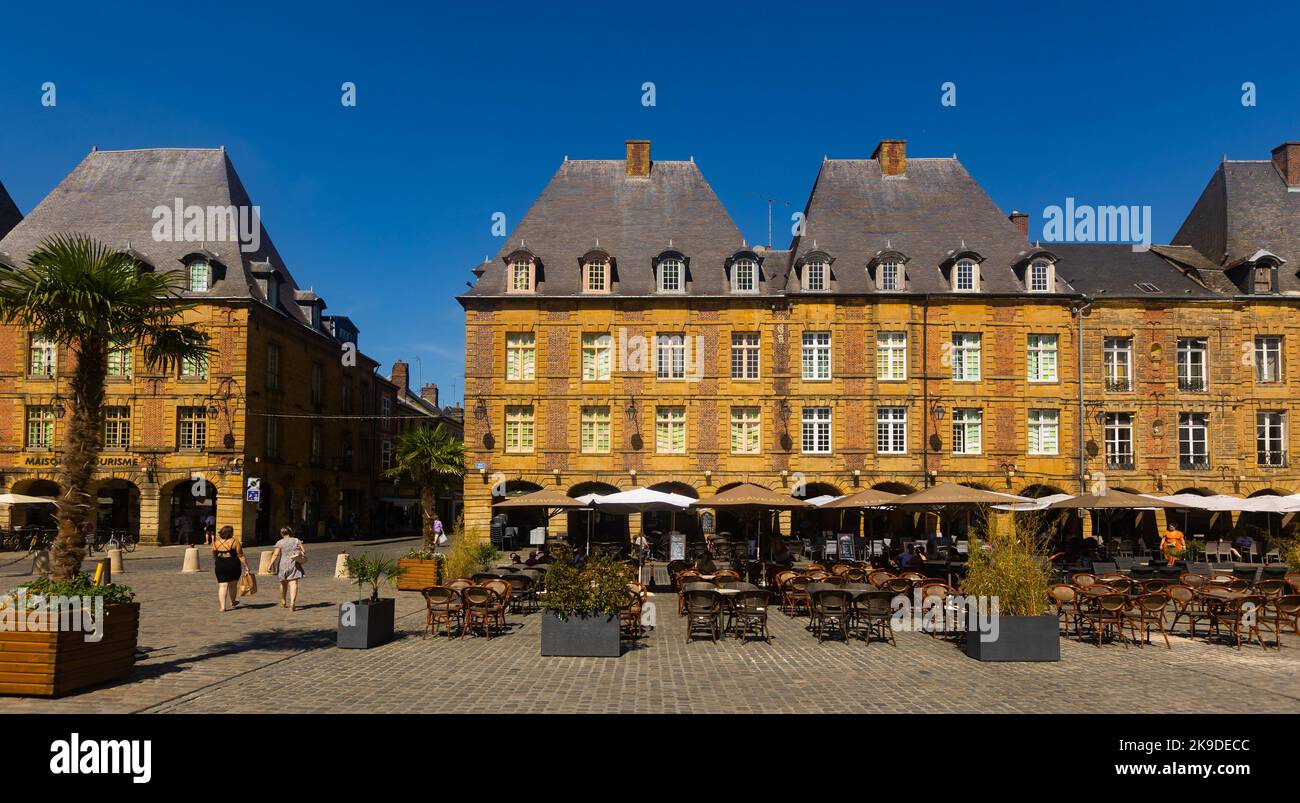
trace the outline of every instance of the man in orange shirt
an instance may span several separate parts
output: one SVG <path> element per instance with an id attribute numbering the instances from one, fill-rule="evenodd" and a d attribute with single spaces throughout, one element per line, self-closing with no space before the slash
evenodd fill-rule
<path id="1" fill-rule="evenodd" d="M 1176 528 L 1174 524 L 1170 522 L 1161 538 L 1160 545 L 1161 550 L 1165 557 L 1168 565 L 1173 565 L 1176 557 L 1173 553 L 1177 550 L 1180 554 L 1187 548 L 1184 534 Z"/>

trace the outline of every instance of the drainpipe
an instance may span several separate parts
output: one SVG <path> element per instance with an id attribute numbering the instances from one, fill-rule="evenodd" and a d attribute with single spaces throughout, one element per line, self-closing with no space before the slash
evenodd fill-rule
<path id="1" fill-rule="evenodd" d="M 1085 440 L 1085 394 L 1083 360 L 1084 353 L 1083 344 L 1083 313 L 1093 305 L 1093 301 L 1089 298 L 1085 303 L 1071 307 L 1071 313 L 1076 319 L 1077 331 L 1076 335 L 1078 399 L 1078 454 L 1079 490 L 1081 494 L 1087 493 L 1087 478 Z"/>
<path id="2" fill-rule="evenodd" d="M 923 408 L 921 412 L 923 423 L 923 488 L 929 487 L 930 482 L 929 459 L 929 434 L 928 430 L 929 410 L 928 382 L 929 378 L 928 365 L 928 314 L 931 296 L 927 292 L 924 297 L 923 311 L 922 342 L 922 356 L 921 373 L 923 385 Z"/>

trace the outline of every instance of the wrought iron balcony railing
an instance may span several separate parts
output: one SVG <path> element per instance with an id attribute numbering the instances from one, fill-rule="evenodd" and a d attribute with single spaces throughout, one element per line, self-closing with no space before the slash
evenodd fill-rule
<path id="1" fill-rule="evenodd" d="M 1105 459 L 1105 467 L 1109 470 L 1133 470 L 1135 466 L 1134 456 L 1130 454 L 1121 454 L 1119 455 L 1107 455 Z"/>
<path id="2" fill-rule="evenodd" d="M 1259 466 L 1268 467 L 1286 467 L 1288 464 L 1287 450 L 1262 450 L 1257 452 L 1257 462 Z"/>
<path id="3" fill-rule="evenodd" d="M 1210 461 L 1208 455 L 1180 455 L 1179 462 L 1181 470 L 1190 471 L 1204 471 L 1210 469 Z"/>
<path id="4" fill-rule="evenodd" d="M 1107 378 L 1105 385 L 1106 392 L 1128 392 L 1132 390 L 1132 381 L 1126 378 Z"/>
<path id="5" fill-rule="evenodd" d="M 1180 377 L 1178 380 L 1178 390 L 1188 392 L 1204 392 L 1207 388 L 1207 384 L 1205 378 L 1195 377 Z"/>

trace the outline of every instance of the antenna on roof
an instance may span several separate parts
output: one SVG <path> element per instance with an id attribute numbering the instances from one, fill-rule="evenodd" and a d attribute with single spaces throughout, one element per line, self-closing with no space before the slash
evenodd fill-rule
<path id="1" fill-rule="evenodd" d="M 563 158 L 563 161 L 567 163 L 569 161 L 569 157 L 568 154 L 565 154 Z"/>
<path id="2" fill-rule="evenodd" d="M 692 153 L 689 158 L 690 163 L 694 163 L 694 156 Z"/>
<path id="3" fill-rule="evenodd" d="M 97 151 L 97 146 L 93 144 L 92 145 L 91 152 L 93 153 Z"/>
<path id="4" fill-rule="evenodd" d="M 791 202 L 784 199 L 766 196 L 756 193 L 752 193 L 757 197 L 765 200 L 768 206 L 768 213 L 767 226 L 768 230 L 767 245 L 769 249 L 773 247 L 772 236 L 772 211 L 773 203 L 778 202 L 789 208 Z"/>

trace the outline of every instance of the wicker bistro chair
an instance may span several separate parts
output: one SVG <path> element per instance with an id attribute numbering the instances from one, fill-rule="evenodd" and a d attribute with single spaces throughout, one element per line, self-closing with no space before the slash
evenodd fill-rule
<path id="1" fill-rule="evenodd" d="M 471 580 L 464 578 L 456 578 L 444 584 L 447 587 L 458 591 L 462 591 L 466 588 L 472 587 L 476 584 Z"/>
<path id="2" fill-rule="evenodd" d="M 799 615 L 800 611 L 808 612 L 810 601 L 806 588 L 810 581 L 807 576 L 797 576 L 787 580 L 783 590 L 785 596 L 787 611 L 792 615 Z"/>
<path id="3" fill-rule="evenodd" d="M 850 565 L 843 563 L 836 563 L 831 568 L 831 574 L 838 577 L 846 577 L 848 572 L 852 568 Z"/>
<path id="4" fill-rule="evenodd" d="M 1169 594 L 1161 592 L 1140 595 L 1125 613 L 1126 621 L 1134 634 L 1134 638 L 1140 647 L 1149 642 L 1150 632 L 1153 626 L 1157 627 L 1164 639 L 1167 649 L 1171 648 L 1164 622 L 1166 607 L 1170 604 Z M 1138 639 L 1138 628 L 1143 635 Z"/>
<path id="5" fill-rule="evenodd" d="M 895 577 L 885 581 L 882 588 L 888 591 L 893 595 L 902 594 L 910 594 L 915 581 L 911 579 L 902 577 Z"/>
<path id="6" fill-rule="evenodd" d="M 760 589 L 741 591 L 733 600 L 731 617 L 737 636 L 742 642 L 747 641 L 750 632 L 756 632 L 764 642 L 770 642 L 767 627 L 767 611 L 770 597 L 767 591 Z"/>
<path id="7" fill-rule="evenodd" d="M 887 570 L 881 569 L 871 571 L 867 573 L 867 581 L 868 583 L 877 587 L 882 587 L 885 581 L 894 577 L 893 573 Z"/>
<path id="8" fill-rule="evenodd" d="M 684 590 L 686 585 L 693 582 L 706 582 L 701 580 L 701 574 L 697 571 L 692 569 L 681 572 L 674 576 L 674 581 L 676 584 L 678 600 L 678 611 L 679 615 L 686 615 Z"/>
<path id="9" fill-rule="evenodd" d="M 1196 636 L 1197 623 L 1201 621 L 1207 621 L 1211 618 L 1205 608 L 1202 600 L 1193 587 L 1181 584 L 1174 584 L 1166 586 L 1162 591 L 1171 599 L 1174 610 L 1174 615 L 1168 630 L 1173 630 L 1177 626 L 1179 619 L 1186 617 L 1188 622 L 1189 632 L 1192 637 Z"/>
<path id="10" fill-rule="evenodd" d="M 1260 628 L 1261 623 L 1267 623 L 1265 606 L 1267 601 L 1262 595 L 1245 595 L 1211 609 L 1212 634 L 1218 636 L 1222 625 L 1234 639 L 1236 648 L 1240 650 L 1243 630 L 1248 642 L 1252 634 L 1262 647 L 1267 647 L 1262 638 Z M 1207 633 L 1208 641 L 1211 633 Z"/>
<path id="11" fill-rule="evenodd" d="M 511 583 L 500 577 L 487 580 L 480 583 L 481 586 L 492 589 L 499 595 L 506 610 L 509 610 L 512 600 L 512 587 Z"/>
<path id="12" fill-rule="evenodd" d="M 1255 592 L 1271 600 L 1282 596 L 1287 593 L 1287 584 L 1285 580 L 1279 579 L 1262 580 L 1255 584 Z"/>
<path id="13" fill-rule="evenodd" d="M 1072 621 L 1076 638 L 1080 638 L 1080 623 L 1081 615 L 1077 590 L 1073 586 L 1063 583 L 1058 583 L 1048 587 L 1049 602 L 1055 607 L 1059 624 L 1065 634 L 1069 632 L 1068 622 Z"/>
<path id="14" fill-rule="evenodd" d="M 1184 573 L 1180 576 L 1179 581 L 1182 585 L 1195 589 L 1199 588 L 1208 582 L 1208 578 L 1200 573 Z"/>
<path id="15" fill-rule="evenodd" d="M 852 594 L 839 588 L 820 588 L 812 594 L 810 615 L 813 632 L 817 636 L 819 643 L 823 641 L 826 630 L 831 627 L 839 632 L 843 640 L 848 641 L 849 627 L 853 612 Z"/>
<path id="16" fill-rule="evenodd" d="M 1097 583 L 1096 577 L 1089 573 L 1079 572 L 1071 575 L 1070 580 L 1072 584 L 1078 588 L 1087 588 Z"/>
<path id="17" fill-rule="evenodd" d="M 866 581 L 867 571 L 859 567 L 851 567 L 845 572 L 844 576 L 847 581 L 853 583 L 862 583 Z"/>
<path id="18" fill-rule="evenodd" d="M 1289 624 L 1293 633 L 1300 636 L 1300 594 L 1288 594 L 1271 600 L 1270 605 L 1274 613 L 1274 623 L 1280 649 L 1282 643 L 1281 636 L 1282 629 L 1284 624 Z"/>
<path id="19" fill-rule="evenodd" d="M 511 608 L 514 612 L 529 612 L 537 609 L 537 597 L 534 590 L 532 577 L 521 574 L 511 574 L 501 578 L 510 584 L 510 594 L 509 601 Z"/>
<path id="20" fill-rule="evenodd" d="M 480 572 L 471 575 L 470 579 L 476 583 L 483 583 L 486 581 L 499 578 L 499 574 L 492 572 Z"/>
<path id="21" fill-rule="evenodd" d="M 725 582 L 737 582 L 741 581 L 740 573 L 734 570 L 726 569 L 714 573 L 713 580 L 714 584 Z"/>
<path id="22" fill-rule="evenodd" d="M 623 631 L 629 635 L 634 640 L 641 637 L 644 632 L 641 622 L 643 607 L 643 602 L 647 592 L 642 584 L 634 582 L 629 584 L 631 598 L 628 604 L 619 609 L 620 625 Z"/>
<path id="23" fill-rule="evenodd" d="M 1084 620 L 1088 621 L 1096 637 L 1096 643 L 1099 648 L 1107 631 L 1116 633 L 1127 650 L 1128 641 L 1123 632 L 1125 621 L 1125 611 L 1128 601 L 1126 595 L 1109 593 L 1093 599 L 1092 605 L 1083 609 L 1082 614 Z"/>
<path id="24" fill-rule="evenodd" d="M 1287 573 L 1284 578 L 1290 587 L 1292 594 L 1300 594 L 1300 573 Z"/>
<path id="25" fill-rule="evenodd" d="M 897 646 L 892 627 L 893 610 L 892 601 L 896 595 L 892 591 L 883 590 L 867 592 L 858 595 L 855 601 L 853 622 L 861 626 L 865 642 L 869 645 L 872 635 L 879 633 L 881 640 L 888 640 L 892 646 Z"/>
<path id="26" fill-rule="evenodd" d="M 451 630 L 453 622 L 463 631 L 463 620 L 464 608 L 459 591 L 445 586 L 434 586 L 422 589 L 422 594 L 426 602 L 426 626 L 422 637 L 427 638 L 430 634 L 437 635 L 438 623 L 445 623 L 446 635 L 450 639 L 452 635 Z"/>
<path id="27" fill-rule="evenodd" d="M 957 592 L 942 581 L 932 580 L 920 585 L 922 623 L 924 627 L 927 622 L 937 625 L 942 624 L 943 627 L 937 626 L 932 626 L 927 629 L 932 638 L 938 638 L 940 632 L 946 632 L 946 628 L 949 623 L 949 613 L 955 613 L 948 610 L 948 600 Z M 936 615 L 943 617 L 937 622 L 933 622 Z M 936 609 L 930 606 L 938 606 Z"/>
<path id="28" fill-rule="evenodd" d="M 700 588 L 696 587 L 685 591 L 685 600 L 687 624 L 686 640 L 688 644 L 697 631 L 702 629 L 710 634 L 715 643 L 720 633 L 721 625 L 722 604 L 721 595 L 714 589 Z"/>
<path id="29" fill-rule="evenodd" d="M 461 596 L 464 601 L 464 626 L 461 631 L 461 639 L 466 632 L 474 629 L 476 623 L 481 624 L 484 635 L 491 639 L 493 624 L 505 629 L 505 602 L 494 589 L 484 586 L 472 586 L 461 591 Z"/>

